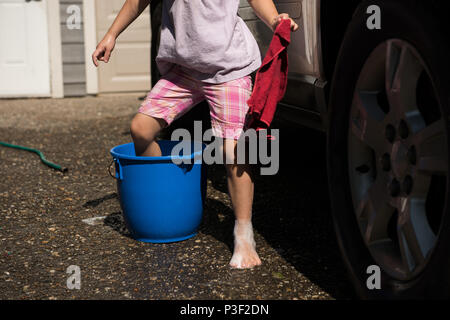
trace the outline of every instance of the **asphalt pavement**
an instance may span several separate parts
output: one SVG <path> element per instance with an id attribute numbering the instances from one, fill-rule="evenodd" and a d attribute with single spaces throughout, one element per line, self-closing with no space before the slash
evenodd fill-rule
<path id="1" fill-rule="evenodd" d="M 203 219 L 198 236 L 182 242 L 167 244 L 150 244 L 133 240 L 124 224 L 115 182 L 109 175 L 107 169 L 111 161 L 109 150 L 116 145 L 131 142 L 129 123 L 141 103 L 137 94 L 65 99 L 24 99 L 0 100 L 0 141 L 41 149 L 48 160 L 70 168 L 65 174 L 49 168 L 41 163 L 37 155 L 0 146 L 0 299 L 270 299 L 352 299 L 354 294 L 346 275 L 333 230 L 326 181 L 325 138 L 322 133 L 286 123 L 275 123 L 280 130 L 281 153 L 279 174 L 272 176 L 257 176 L 255 184 L 254 224 L 257 249 L 264 264 L 251 270 L 233 270 L 228 266 L 233 246 L 232 230 L 234 218 L 226 188 L 225 169 L 220 165 L 208 166 L 208 187 Z M 81 289 L 69 289 L 67 268 L 72 265 L 79 266 L 81 274 Z"/>

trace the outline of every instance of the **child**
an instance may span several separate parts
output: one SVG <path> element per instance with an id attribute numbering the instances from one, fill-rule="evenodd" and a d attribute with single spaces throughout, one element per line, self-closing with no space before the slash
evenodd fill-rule
<path id="1" fill-rule="evenodd" d="M 252 85 L 250 74 L 261 66 L 261 57 L 257 43 L 244 21 L 237 14 L 240 0 L 163 0 L 163 10 L 161 40 L 156 62 L 162 77 L 152 89 L 131 123 L 131 133 L 135 146 L 137 156 L 158 156 L 162 153 L 155 139 L 161 130 L 201 101 L 206 99 L 210 107 L 211 122 L 214 135 L 224 139 L 224 158 L 235 160 L 236 143 L 243 131 L 245 119 L 248 109 L 247 100 L 251 97 Z M 234 251 L 230 264 L 232 268 L 250 268 L 262 264 L 256 251 L 251 220 L 254 187 L 249 164 L 237 164 L 233 160 L 226 165 L 228 187 L 235 216 L 234 237 Z M 107 33 L 93 54 L 93 62 L 97 67 L 99 60 L 107 63 L 114 48 L 116 39 L 127 26 L 138 17 L 149 4 L 149 0 L 127 0 Z M 247 0 L 256 14 L 273 32 L 282 19 L 291 19 L 291 31 L 297 31 L 298 25 L 286 14 L 279 14 L 272 0 Z"/>

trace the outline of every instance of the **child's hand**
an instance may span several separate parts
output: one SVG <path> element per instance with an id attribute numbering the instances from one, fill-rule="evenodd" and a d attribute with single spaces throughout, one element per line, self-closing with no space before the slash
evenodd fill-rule
<path id="1" fill-rule="evenodd" d="M 298 26 L 293 19 L 289 17 L 289 14 L 285 13 L 281 13 L 283 14 L 279 14 L 276 18 L 275 16 L 274 21 L 272 24 L 272 29 L 274 32 L 276 28 L 281 21 L 281 20 L 286 19 L 292 20 L 291 21 L 291 30 L 295 32 L 296 31 L 297 31 L 299 27 Z"/>
<path id="2" fill-rule="evenodd" d="M 96 49 L 92 56 L 92 59 L 95 66 L 98 67 L 99 63 L 98 62 L 99 60 L 102 61 L 106 63 L 109 61 L 111 53 L 113 50 L 115 46 L 116 41 L 115 37 L 112 36 L 107 34 L 99 44 L 98 44 Z"/>

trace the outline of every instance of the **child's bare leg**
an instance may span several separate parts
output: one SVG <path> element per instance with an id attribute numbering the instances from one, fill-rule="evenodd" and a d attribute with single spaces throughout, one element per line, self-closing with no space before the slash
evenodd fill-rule
<path id="1" fill-rule="evenodd" d="M 226 164 L 228 187 L 235 215 L 234 238 L 234 250 L 230 265 L 235 268 L 251 268 L 262 263 L 256 251 L 252 225 L 251 221 L 252 217 L 252 208 L 254 188 L 251 172 L 251 167 L 247 164 Z M 224 146 L 225 148 L 225 158 L 232 157 L 234 161 L 237 141 L 232 140 L 225 140 Z"/>
<path id="2" fill-rule="evenodd" d="M 165 121 L 161 119 L 154 118 L 138 112 L 131 122 L 131 135 L 135 144 L 135 148 L 136 156 L 145 156 L 154 157 L 161 156 L 161 150 L 159 146 L 155 141 L 156 138 L 161 130 L 165 126 Z"/>

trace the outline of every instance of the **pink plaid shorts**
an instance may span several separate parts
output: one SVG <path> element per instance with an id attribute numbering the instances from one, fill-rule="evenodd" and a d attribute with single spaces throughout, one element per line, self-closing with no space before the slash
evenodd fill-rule
<path id="1" fill-rule="evenodd" d="M 244 130 L 248 108 L 247 101 L 250 97 L 252 90 L 252 80 L 250 74 L 241 78 L 218 84 L 206 83 L 195 79 L 182 70 L 177 65 L 172 68 L 170 72 L 161 78 L 151 90 L 144 101 L 139 108 L 138 112 L 152 117 L 164 119 L 168 126 L 169 125 L 203 100 L 207 101 L 210 108 L 211 123 L 214 136 L 220 137 L 226 139 L 239 139 Z"/>

